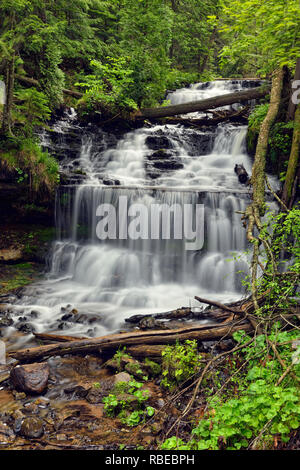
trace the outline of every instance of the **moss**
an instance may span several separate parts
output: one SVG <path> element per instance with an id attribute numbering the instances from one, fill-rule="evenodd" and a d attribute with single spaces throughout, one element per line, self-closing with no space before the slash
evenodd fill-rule
<path id="1" fill-rule="evenodd" d="M 2 172 L 15 177 L 18 183 L 23 183 L 30 186 L 31 191 L 38 192 L 52 192 L 59 181 L 59 166 L 57 161 L 46 152 L 42 151 L 41 147 L 34 139 L 28 138 L 11 138 L 1 142 L 0 151 L 0 168 Z"/>
<path id="2" fill-rule="evenodd" d="M 1 266 L 0 281 L 0 294 L 5 294 L 32 283 L 34 279 L 38 278 L 41 272 L 41 266 L 35 263 L 31 263 L 22 263 L 11 265 Z"/>
<path id="3" fill-rule="evenodd" d="M 157 363 L 147 358 L 145 360 L 145 367 L 147 370 L 150 376 L 156 377 L 157 376 L 161 373 L 161 366 Z"/>

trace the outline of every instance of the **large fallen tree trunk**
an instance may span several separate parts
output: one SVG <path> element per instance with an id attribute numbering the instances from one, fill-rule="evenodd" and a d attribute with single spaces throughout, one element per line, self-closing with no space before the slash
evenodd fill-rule
<path id="1" fill-rule="evenodd" d="M 217 126 L 219 123 L 228 121 L 233 122 L 240 122 L 244 121 L 246 124 L 248 121 L 248 116 L 250 108 L 249 106 L 244 106 L 243 108 L 237 111 L 222 110 L 221 112 L 208 110 L 206 115 L 210 114 L 214 117 L 207 117 L 199 119 L 193 118 L 189 119 L 185 117 L 167 117 L 154 119 L 151 120 L 160 124 L 178 124 L 182 125 L 186 127 L 194 127 L 196 128 L 204 126 Z"/>
<path id="2" fill-rule="evenodd" d="M 229 105 L 240 102 L 243 102 L 264 97 L 269 91 L 269 87 L 259 87 L 251 89 L 228 94 L 199 101 L 195 101 L 177 105 L 173 105 L 157 108 L 147 108 L 141 109 L 140 114 L 136 114 L 136 119 L 145 119 L 169 117 L 189 113 L 203 111 Z"/>
<path id="3" fill-rule="evenodd" d="M 239 323 L 222 325 L 218 324 L 206 325 L 195 325 L 174 330 L 160 330 L 141 332 L 133 332 L 114 334 L 97 338 L 87 339 L 62 343 L 59 343 L 9 352 L 9 356 L 14 358 L 21 362 L 29 362 L 57 355 L 62 355 L 78 353 L 87 353 L 99 351 L 113 350 L 123 346 L 171 344 L 177 341 L 192 340 L 198 340 L 198 341 L 219 339 L 225 336 L 231 336 L 233 332 L 241 330 L 248 332 L 252 330 L 251 326 L 246 322 L 239 321 Z"/>

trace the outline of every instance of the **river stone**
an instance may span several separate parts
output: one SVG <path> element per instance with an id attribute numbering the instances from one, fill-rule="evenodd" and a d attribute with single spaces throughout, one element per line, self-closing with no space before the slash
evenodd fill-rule
<path id="1" fill-rule="evenodd" d="M 148 147 L 149 148 L 153 150 L 166 149 L 171 147 L 171 143 L 169 139 L 165 136 L 161 135 L 162 136 L 156 135 L 151 135 L 153 136 L 148 136 L 145 141 L 145 142 Z"/>
<path id="2" fill-rule="evenodd" d="M 21 425 L 20 432 L 21 435 L 25 437 L 30 439 L 39 438 L 44 434 L 44 423 L 42 419 L 35 417 L 29 417 L 24 419 Z"/>
<path id="3" fill-rule="evenodd" d="M 0 319 L 0 328 L 3 327 L 7 327 L 12 325 L 13 323 L 13 321 L 11 317 L 8 313 L 3 313 L 5 314 L 1 314 Z"/>
<path id="4" fill-rule="evenodd" d="M 107 396 L 110 393 L 114 386 L 114 380 L 113 376 L 108 378 L 100 381 L 97 386 L 92 387 L 88 392 L 86 399 L 89 403 L 93 404 L 97 404 L 102 403 L 103 397 Z"/>
<path id="5" fill-rule="evenodd" d="M 131 376 L 126 372 L 123 372 L 116 374 L 114 378 L 114 382 L 115 386 L 116 384 L 121 382 L 125 382 L 127 383 L 131 381 Z"/>
<path id="6" fill-rule="evenodd" d="M 39 394 L 43 392 L 46 388 L 49 376 L 49 368 L 47 363 L 34 363 L 20 366 L 16 366 L 10 373 L 10 378 L 11 382 L 15 388 L 19 389 L 27 393 Z"/>

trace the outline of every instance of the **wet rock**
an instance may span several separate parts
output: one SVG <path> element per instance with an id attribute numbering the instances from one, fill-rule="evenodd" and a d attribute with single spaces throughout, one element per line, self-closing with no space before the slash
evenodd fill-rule
<path id="1" fill-rule="evenodd" d="M 156 168 L 162 170 L 176 170 L 184 168 L 184 165 L 175 158 L 173 157 L 166 160 L 160 161 L 155 161 L 153 164 L 154 168 Z"/>
<path id="2" fill-rule="evenodd" d="M 15 438 L 15 434 L 13 430 L 5 423 L 0 421 L 0 442 L 1 444 L 13 442 Z"/>
<path id="3" fill-rule="evenodd" d="M 30 314 L 31 317 L 35 319 L 39 317 L 40 313 L 38 311 L 32 310 Z"/>
<path id="4" fill-rule="evenodd" d="M 131 381 L 131 376 L 126 372 L 120 372 L 114 376 L 114 385 L 121 382 L 125 382 L 127 383 Z"/>
<path id="5" fill-rule="evenodd" d="M 34 414 L 38 414 L 39 412 L 38 406 L 34 402 L 24 403 L 24 412 L 27 414 L 33 415 Z"/>
<path id="6" fill-rule="evenodd" d="M 32 325 L 28 323 L 25 323 L 21 322 L 17 324 L 16 323 L 15 328 L 19 331 L 28 334 L 35 332 L 35 327 Z"/>
<path id="7" fill-rule="evenodd" d="M 115 185 L 120 185 L 120 181 L 118 180 L 108 178 L 104 178 L 102 181 L 103 184 L 106 185 L 110 185 L 108 186 Z"/>
<path id="8" fill-rule="evenodd" d="M 69 321 L 73 319 L 73 314 L 71 313 L 68 313 L 64 314 L 61 318 L 62 321 Z"/>
<path id="9" fill-rule="evenodd" d="M 34 363 L 20 366 L 16 366 L 10 373 L 10 378 L 12 385 L 18 389 L 22 390 L 27 393 L 38 394 L 42 393 L 46 388 L 49 376 L 49 368 L 47 363 Z"/>
<path id="10" fill-rule="evenodd" d="M 42 419 L 35 417 L 28 417 L 23 420 L 23 421 L 21 425 L 20 432 L 21 435 L 27 438 L 32 439 L 40 438 L 44 433 L 44 423 Z"/>
<path id="11" fill-rule="evenodd" d="M 6 313 L 0 316 L 0 328 L 2 327 L 4 328 L 13 325 L 13 321 L 11 317 L 8 313 Z"/>
<path id="12" fill-rule="evenodd" d="M 93 386 L 88 392 L 86 399 L 89 403 L 93 404 L 97 404 L 102 403 L 102 399 L 110 393 L 114 386 L 114 379 L 113 377 L 108 379 L 100 381 L 97 385 L 98 386 Z"/>
<path id="13" fill-rule="evenodd" d="M 85 388 L 82 386 L 79 385 L 75 386 L 71 386 L 64 389 L 64 392 L 67 394 L 74 394 L 74 395 L 79 397 L 82 398 L 86 397 L 89 391 L 90 390 Z"/>
<path id="14" fill-rule="evenodd" d="M 147 159 L 151 161 L 155 160 L 154 161 L 158 160 L 171 158 L 173 155 L 173 154 L 163 149 L 161 149 L 146 157 L 149 158 Z"/>
<path id="15" fill-rule="evenodd" d="M 171 148 L 171 143 L 169 139 L 165 136 L 161 135 L 151 135 L 146 138 L 145 142 L 148 147 L 153 150 L 166 149 Z"/>
<path id="16" fill-rule="evenodd" d="M 98 404 L 102 403 L 102 400 L 105 395 L 105 393 L 99 388 L 92 387 L 88 393 L 86 397 L 86 399 L 89 403 L 94 404 Z"/>
<path id="17" fill-rule="evenodd" d="M 121 361 L 115 360 L 117 359 L 111 358 L 113 359 L 109 359 L 105 364 L 105 368 L 106 367 L 115 371 L 119 371 L 119 373 L 122 369 L 122 366 Z"/>

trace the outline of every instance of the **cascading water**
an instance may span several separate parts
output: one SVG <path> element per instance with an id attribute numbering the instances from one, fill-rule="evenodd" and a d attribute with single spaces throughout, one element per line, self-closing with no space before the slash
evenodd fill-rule
<path id="1" fill-rule="evenodd" d="M 227 124 L 220 126 L 212 133 L 182 127 L 178 125 L 154 126 L 133 131 L 122 137 L 112 149 L 104 143 L 100 150 L 92 137 L 84 137 L 77 158 L 86 177 L 80 184 L 61 187 L 57 194 L 56 209 L 57 240 L 53 245 L 50 271 L 46 279 L 26 289 L 25 295 L 14 309 L 27 317 L 37 331 L 54 331 L 65 329 L 71 334 L 100 335 L 117 330 L 129 314 L 165 311 L 192 304 L 195 294 L 224 302 L 235 300 L 242 296 L 241 271 L 248 272 L 245 260 L 246 238 L 238 212 L 244 210 L 249 201 L 248 189 L 239 183 L 233 169 L 236 163 L 242 164 L 250 174 L 252 165 L 245 146 L 246 126 Z M 138 239 L 126 238 L 101 241 L 96 234 L 98 220 L 97 209 L 101 204 L 110 204 L 118 210 L 121 196 L 127 200 L 128 209 L 137 202 L 150 211 L 154 204 L 176 205 L 182 209 L 187 205 L 204 204 L 204 244 L 202 250 L 190 251 L 186 249 L 185 240 L 163 238 L 158 227 L 159 239 L 142 238 Z M 242 88 L 243 82 L 222 82 L 195 85 L 188 89 L 179 90 L 168 96 L 174 104 L 214 96 Z M 130 215 L 123 213 L 117 228 L 128 226 Z M 171 232 L 176 219 L 171 219 Z M 105 177 L 111 186 L 105 186 Z"/>

